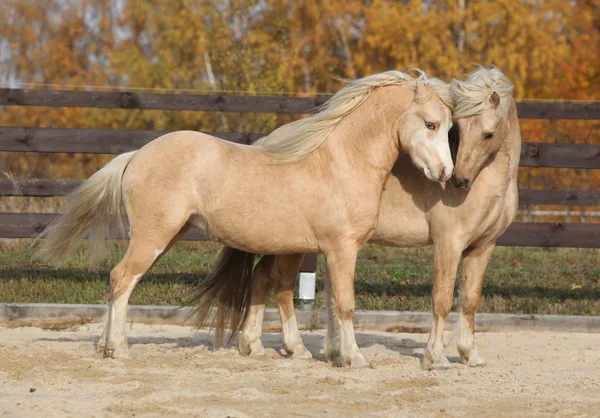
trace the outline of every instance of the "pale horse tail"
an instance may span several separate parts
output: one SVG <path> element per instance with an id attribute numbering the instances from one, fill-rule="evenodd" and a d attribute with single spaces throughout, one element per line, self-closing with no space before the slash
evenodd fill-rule
<path id="1" fill-rule="evenodd" d="M 111 161 L 103 168 L 94 174 L 70 195 L 68 207 L 65 213 L 49 225 L 40 235 L 42 239 L 37 251 L 38 256 L 48 262 L 56 264 L 63 264 L 72 253 L 83 234 L 89 227 L 90 251 L 90 262 L 97 262 L 105 255 L 106 241 L 111 230 L 123 231 L 123 220 L 124 210 L 122 202 L 122 178 L 126 168 L 136 151 L 120 155 Z"/>

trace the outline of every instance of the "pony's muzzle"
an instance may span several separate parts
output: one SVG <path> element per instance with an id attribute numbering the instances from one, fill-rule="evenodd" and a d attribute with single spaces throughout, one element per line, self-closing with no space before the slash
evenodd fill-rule
<path id="1" fill-rule="evenodd" d="M 472 183 L 471 179 L 466 178 L 462 178 L 452 177 L 452 183 L 453 183 L 455 187 L 462 189 L 468 189 L 471 187 Z"/>
<path id="2" fill-rule="evenodd" d="M 450 179 L 452 175 L 453 169 L 452 167 L 450 168 L 442 166 L 436 170 L 426 167 L 422 169 L 423 173 L 429 180 L 433 181 L 442 182 L 446 181 Z"/>
<path id="3" fill-rule="evenodd" d="M 451 177 L 453 172 L 453 168 L 443 167 L 439 175 L 438 180 L 439 182 L 443 182 L 449 180 Z"/>

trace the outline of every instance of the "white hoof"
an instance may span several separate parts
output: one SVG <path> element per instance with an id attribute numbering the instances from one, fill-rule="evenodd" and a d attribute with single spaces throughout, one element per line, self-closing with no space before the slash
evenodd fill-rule
<path id="1" fill-rule="evenodd" d="M 433 361 L 431 360 L 430 356 L 426 354 L 423 364 L 423 368 L 426 370 L 446 370 L 452 368 L 452 365 L 443 353 L 439 353 Z"/>
<path id="2" fill-rule="evenodd" d="M 283 344 L 285 352 L 291 357 L 297 359 L 312 359 L 312 355 L 304 345 L 301 340 L 293 345 Z"/>
<path id="3" fill-rule="evenodd" d="M 350 363 L 350 367 L 353 368 L 373 368 L 370 364 L 360 352 L 359 351 L 352 359 Z"/>
<path id="4" fill-rule="evenodd" d="M 105 347 L 104 352 L 104 357 L 106 358 L 121 359 L 131 358 L 131 354 L 129 348 L 127 347 L 120 347 L 115 349 L 111 349 L 107 347 Z"/>
<path id="5" fill-rule="evenodd" d="M 239 342 L 239 350 L 241 354 L 247 356 L 258 357 L 265 356 L 266 354 L 264 347 L 260 339 L 250 342 L 241 335 Z"/>
<path id="6" fill-rule="evenodd" d="M 325 351 L 326 357 L 328 361 L 332 366 L 336 367 L 340 367 L 343 365 L 342 364 L 339 351 L 335 350 L 330 350 L 326 349 Z"/>
<path id="7" fill-rule="evenodd" d="M 298 344 L 294 349 L 293 353 L 287 353 L 290 354 L 292 358 L 297 359 L 312 359 L 313 357 L 311 353 L 303 344 Z"/>
<path id="8" fill-rule="evenodd" d="M 463 363 L 464 364 L 470 367 L 482 367 L 486 365 L 486 361 L 485 360 L 477 351 L 472 351 L 469 356 L 468 359 L 464 358 L 462 359 Z"/>
<path id="9" fill-rule="evenodd" d="M 266 352 L 264 346 L 263 347 L 261 343 L 260 347 L 255 348 L 251 350 L 249 356 L 252 357 L 262 357 L 266 356 Z"/>

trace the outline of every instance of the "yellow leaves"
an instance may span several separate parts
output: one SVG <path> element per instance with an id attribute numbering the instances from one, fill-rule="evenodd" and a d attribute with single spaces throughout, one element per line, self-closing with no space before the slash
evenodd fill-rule
<path id="1" fill-rule="evenodd" d="M 554 0 L 535 1 L 523 0 L 465 1 L 463 10 L 457 0 L 406 1 L 376 0 L 320 1 L 260 0 L 180 0 L 167 2 L 158 0 L 123 0 L 118 8 L 106 0 L 65 1 L 57 0 L 14 0 L 0 12 L 0 36 L 12 54 L 8 64 L 0 64 L 0 76 L 25 82 L 91 85 L 121 85 L 130 87 L 231 90 L 249 92 L 333 92 L 341 86 L 332 76 L 361 76 L 390 69 L 420 68 L 447 81 L 472 70 L 472 63 L 494 64 L 500 67 L 514 84 L 516 97 L 541 98 L 579 98 L 599 99 L 598 78 L 600 36 L 593 2 Z M 238 129 L 264 131 L 290 120 L 291 116 L 212 114 L 193 112 L 151 112 L 29 109 L 5 108 L 0 116 L 0 123 L 15 123 L 31 126 L 67 126 L 160 129 Z M 524 140 L 543 138 L 547 129 L 524 129 Z M 594 141 L 593 130 L 577 127 L 576 132 L 589 131 L 584 141 Z"/>

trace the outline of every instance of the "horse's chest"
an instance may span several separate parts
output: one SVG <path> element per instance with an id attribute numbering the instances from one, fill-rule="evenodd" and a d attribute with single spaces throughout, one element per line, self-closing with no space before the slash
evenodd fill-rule
<path id="1" fill-rule="evenodd" d="M 505 213 L 507 205 L 506 197 L 501 195 L 489 196 L 478 205 L 472 212 L 464 214 L 464 221 L 469 227 L 471 237 L 471 241 L 476 240 L 482 236 L 497 235 L 501 234 L 507 226 Z"/>

